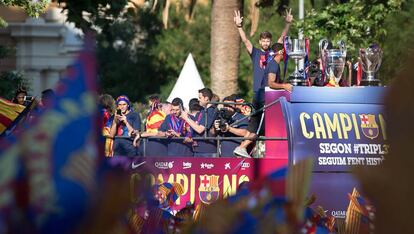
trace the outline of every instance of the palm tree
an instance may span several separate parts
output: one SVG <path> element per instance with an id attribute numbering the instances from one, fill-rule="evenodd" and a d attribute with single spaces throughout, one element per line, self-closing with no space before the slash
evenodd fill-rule
<path id="1" fill-rule="evenodd" d="M 213 92 L 217 94 L 221 98 L 237 92 L 238 85 L 237 83 L 240 49 L 240 38 L 237 29 L 234 24 L 233 19 L 233 12 L 237 9 L 241 9 L 242 5 L 242 0 L 214 0 L 212 4 L 211 23 L 211 63 L 210 67 L 211 77 L 211 84 Z"/>

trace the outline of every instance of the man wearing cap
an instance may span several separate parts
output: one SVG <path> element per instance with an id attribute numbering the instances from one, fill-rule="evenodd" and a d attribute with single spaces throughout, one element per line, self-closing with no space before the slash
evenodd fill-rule
<path id="1" fill-rule="evenodd" d="M 139 115 L 131 109 L 131 105 L 130 101 L 127 96 L 121 95 L 116 99 L 117 109 L 110 131 L 110 135 L 115 138 L 113 147 L 115 156 L 119 155 L 126 156 L 133 156 L 137 155 L 137 149 L 133 146 L 133 142 L 131 136 L 135 129 L 141 129 L 141 120 Z"/>

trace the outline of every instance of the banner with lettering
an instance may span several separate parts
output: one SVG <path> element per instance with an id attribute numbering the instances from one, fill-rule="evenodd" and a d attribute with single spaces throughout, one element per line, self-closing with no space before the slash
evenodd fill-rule
<path id="1" fill-rule="evenodd" d="M 287 105 L 289 114 L 287 120 L 290 127 L 290 160 L 294 162 L 310 156 L 315 158 L 315 166 L 314 171 L 348 171 L 350 166 L 354 165 L 375 166 L 380 164 L 389 150 L 389 146 L 387 142 L 386 125 L 386 118 L 383 113 L 383 109 L 382 100 L 380 94 L 385 92 L 385 89 L 358 89 L 346 88 L 346 96 L 341 96 L 341 89 L 337 90 L 333 88 L 331 92 L 321 92 L 317 93 L 308 91 L 308 95 L 312 95 L 314 99 L 320 98 L 320 102 L 308 102 L 312 98 L 307 98 L 303 92 L 301 97 L 291 97 L 291 102 Z M 369 95 L 378 97 L 378 100 L 368 100 Z"/>
<path id="2" fill-rule="evenodd" d="M 246 181 L 252 181 L 259 177 L 266 175 L 286 165 L 286 160 L 270 159 L 248 159 L 226 158 L 181 158 L 176 157 L 172 158 L 147 158 L 137 161 L 132 161 L 129 166 L 131 173 L 130 181 L 131 187 L 131 202 L 137 202 L 140 198 L 140 194 L 134 192 L 136 186 L 144 180 L 151 180 L 152 184 L 165 182 L 174 183 L 180 183 L 183 187 L 184 193 L 176 202 L 173 209 L 178 210 L 184 207 L 187 202 L 196 203 L 202 202 L 208 204 L 213 202 L 220 198 L 225 198 L 231 195 L 235 194 L 240 184 Z M 143 175 L 142 171 L 151 172 L 148 174 Z"/>

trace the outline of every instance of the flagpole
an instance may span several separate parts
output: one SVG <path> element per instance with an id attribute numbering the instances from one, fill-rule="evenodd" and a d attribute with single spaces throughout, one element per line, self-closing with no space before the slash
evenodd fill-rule
<path id="1" fill-rule="evenodd" d="M 299 13 L 298 18 L 299 20 L 303 20 L 304 18 L 304 0 L 299 0 Z M 304 67 L 304 59 L 301 59 L 299 62 L 299 67 L 300 71 L 302 69 L 303 71 Z M 303 34 L 303 28 L 299 29 L 298 37 L 299 39 L 303 39 L 304 35 Z"/>

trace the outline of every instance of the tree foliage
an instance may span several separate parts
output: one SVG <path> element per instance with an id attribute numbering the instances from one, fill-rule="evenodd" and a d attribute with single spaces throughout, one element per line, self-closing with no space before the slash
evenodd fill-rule
<path id="1" fill-rule="evenodd" d="M 68 21 L 75 23 L 76 26 L 84 31 L 110 23 L 116 20 L 123 12 L 129 0 L 118 0 L 114 1 L 110 0 L 59 0 L 59 3 L 66 3 L 64 8 L 67 12 Z"/>
<path id="2" fill-rule="evenodd" d="M 385 83 L 391 80 L 404 62 L 402 61 L 408 51 L 406 48 L 410 47 L 409 42 L 414 35 L 413 30 L 413 24 L 410 19 L 413 13 L 412 6 L 412 0 L 350 0 L 330 4 L 317 10 L 313 9 L 307 12 L 304 21 L 298 21 L 295 26 L 304 30 L 304 34 L 311 39 L 311 48 L 313 53 L 317 53 L 319 39 L 326 38 L 335 43 L 340 40 L 345 41 L 347 48 L 347 56 L 355 62 L 360 48 L 365 48 L 371 44 L 376 43 L 380 45 L 384 52 L 382 65 L 379 72 L 380 79 Z"/>
<path id="3" fill-rule="evenodd" d="M 167 74 L 164 74 L 166 82 L 161 89 L 162 96 L 165 98 L 172 89 L 175 82 L 189 53 L 192 53 L 201 77 L 205 85 L 210 85 L 210 28 L 210 6 L 197 5 L 194 9 L 193 18 L 189 21 L 185 19 L 186 11 L 179 11 L 171 10 L 169 18 L 169 25 L 168 29 L 162 30 L 160 34 L 155 37 L 156 42 L 154 46 L 151 50 L 151 55 L 153 55 L 160 64 L 171 72 Z"/>
<path id="4" fill-rule="evenodd" d="M 0 97 L 10 100 L 14 97 L 15 91 L 20 87 L 29 87 L 28 83 L 27 82 L 23 77 L 23 75 L 19 72 L 14 71 L 10 71 L 8 72 L 3 72 L 0 76 Z"/>
<path id="5" fill-rule="evenodd" d="M 39 14 L 43 13 L 46 8 L 50 2 L 50 0 L 0 0 L 0 5 L 22 7 L 29 16 L 33 17 L 37 17 L 40 15 Z M 5 27 L 7 26 L 7 22 L 5 22 L 0 16 L 0 27 Z"/>
<path id="6" fill-rule="evenodd" d="M 120 16 L 115 22 L 102 24 L 102 31 L 97 35 L 98 45 L 98 62 L 99 68 L 98 72 L 101 82 L 103 92 L 116 96 L 123 94 L 127 95 L 134 100 L 142 99 L 150 93 L 159 92 L 160 88 L 166 82 L 166 74 L 170 74 L 171 70 L 165 66 L 151 54 L 151 50 L 156 44 L 156 36 L 160 34 L 162 24 L 151 12 L 144 9 L 135 10 L 131 9 Z"/>
<path id="7" fill-rule="evenodd" d="M 414 53 L 414 23 L 412 20 L 414 13 L 414 2 L 410 0 L 402 5 L 402 9 L 394 14 L 386 20 L 385 25 L 387 32 L 385 39 L 383 42 L 383 48 L 384 52 L 383 61 L 380 70 L 381 80 L 386 84 L 390 82 L 406 65 L 408 60 L 408 56 Z"/>
<path id="8" fill-rule="evenodd" d="M 315 42 L 312 45 L 317 47 L 317 42 L 324 37 L 333 42 L 341 40 L 345 41 L 348 51 L 351 55 L 356 56 L 359 48 L 367 47 L 369 44 L 376 43 L 382 44 L 388 30 L 384 27 L 385 21 L 391 14 L 400 10 L 403 0 L 351 0 L 344 3 L 332 3 L 320 10 L 313 9 L 306 13 L 304 21 L 297 21 L 296 28 L 302 28 L 305 35 Z"/>

